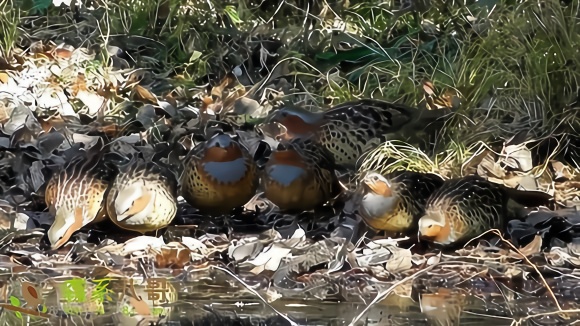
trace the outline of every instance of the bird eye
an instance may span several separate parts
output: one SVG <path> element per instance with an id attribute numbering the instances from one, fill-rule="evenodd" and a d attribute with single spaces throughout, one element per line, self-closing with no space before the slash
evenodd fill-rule
<path id="1" fill-rule="evenodd" d="M 288 115 L 288 113 L 284 111 L 282 113 L 281 111 L 281 116 L 282 118 L 286 118 Z"/>
<path id="2" fill-rule="evenodd" d="M 430 225 L 426 228 L 430 228 L 429 229 L 433 227 L 432 223 L 431 225 Z"/>

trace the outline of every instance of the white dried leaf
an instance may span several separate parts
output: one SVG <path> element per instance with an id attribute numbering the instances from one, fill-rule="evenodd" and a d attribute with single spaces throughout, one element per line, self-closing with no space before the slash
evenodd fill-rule
<path id="1" fill-rule="evenodd" d="M 387 262 L 385 268 L 388 272 L 393 273 L 397 273 L 409 270 L 412 266 L 412 252 L 408 249 L 399 249 L 392 252 L 392 257 Z"/>
<path id="2" fill-rule="evenodd" d="M 569 253 L 576 256 L 580 256 L 580 243 L 579 243 L 572 242 L 567 244 L 567 249 Z"/>
<path id="3" fill-rule="evenodd" d="M 439 263 L 441 259 L 441 253 L 438 254 L 438 255 L 430 257 L 427 261 L 427 265 L 430 266 L 434 265 Z"/>
<path id="4" fill-rule="evenodd" d="M 572 179 L 572 169 L 568 166 L 559 161 L 551 161 L 551 166 L 554 172 L 554 180 L 557 181 L 563 181 Z"/>
<path id="5" fill-rule="evenodd" d="M 278 269 L 283 258 L 292 256 L 290 254 L 293 248 L 301 244 L 305 238 L 305 234 L 304 229 L 298 228 L 290 239 L 276 241 L 266 248 L 253 259 L 245 261 L 257 267 L 251 270 L 253 273 L 258 274 L 264 270 L 275 271 Z"/>
<path id="6" fill-rule="evenodd" d="M 76 98 L 83 102 L 87 108 L 86 113 L 88 116 L 92 117 L 96 116 L 98 112 L 105 104 L 107 100 L 104 97 L 92 92 L 85 90 L 81 90 L 76 94 Z"/>
<path id="7" fill-rule="evenodd" d="M 182 244 L 192 251 L 203 251 L 207 249 L 207 247 L 202 242 L 192 237 L 183 236 L 181 242 Z"/>
<path id="8" fill-rule="evenodd" d="M 30 218 L 29 216 L 23 213 L 17 213 L 14 222 L 13 228 L 17 230 L 23 230 L 27 229 L 27 225 Z"/>
<path id="9" fill-rule="evenodd" d="M 518 169 L 524 172 L 530 171 L 533 167 L 532 159 L 532 155 L 531 151 L 527 148 L 525 144 L 520 144 L 516 145 L 509 145 L 504 148 L 502 155 L 502 161 L 507 165 L 513 168 Z"/>
<path id="10" fill-rule="evenodd" d="M 100 138 L 99 136 L 92 136 L 78 133 L 74 133 L 73 135 L 72 133 L 72 142 L 75 143 L 82 143 L 85 145 L 85 149 L 89 149 L 96 145 Z M 67 142 L 63 142 L 62 145 L 67 145 Z"/>
<path id="11" fill-rule="evenodd" d="M 524 175 L 520 177 L 519 185 L 519 189 L 524 190 L 531 191 L 535 191 L 539 190 L 539 186 L 538 181 L 534 176 L 530 175 Z"/>
<path id="12" fill-rule="evenodd" d="M 390 246 L 394 250 L 390 250 L 384 247 L 378 248 L 374 250 L 366 249 L 368 250 L 363 250 L 363 254 L 357 257 L 357 261 L 360 266 L 366 267 L 374 265 L 382 264 L 392 259 L 393 253 L 398 248 Z"/>
<path id="13" fill-rule="evenodd" d="M 477 173 L 478 175 L 498 178 L 502 179 L 506 175 L 505 171 L 500 164 L 495 161 L 494 157 L 491 152 L 487 152 L 487 156 L 486 154 L 481 160 L 481 161 L 477 166 Z"/>
<path id="14" fill-rule="evenodd" d="M 263 244 L 258 241 L 250 243 L 244 243 L 236 245 L 232 244 L 228 249 L 228 256 L 236 261 L 241 261 L 249 257 L 253 257 L 264 248 Z"/>
<path id="15" fill-rule="evenodd" d="M 134 252 L 153 250 L 160 250 L 165 244 L 162 237 L 157 238 L 149 236 L 140 236 L 126 241 L 121 252 L 122 255 L 128 255 Z"/>
<path id="16" fill-rule="evenodd" d="M 278 243 L 274 243 L 264 251 L 252 260 L 249 260 L 246 262 L 253 265 L 257 267 L 253 269 L 252 268 L 251 272 L 257 274 L 261 273 L 264 270 L 276 271 L 280 264 L 282 259 L 288 255 L 292 249 L 285 246 L 283 247 Z"/>

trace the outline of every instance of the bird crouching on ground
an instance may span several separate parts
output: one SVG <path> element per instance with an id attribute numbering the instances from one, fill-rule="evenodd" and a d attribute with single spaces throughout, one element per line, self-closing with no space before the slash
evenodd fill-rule
<path id="1" fill-rule="evenodd" d="M 397 171 L 384 176 L 375 172 L 366 173 L 355 193 L 354 201 L 360 215 L 367 225 L 376 230 L 394 234 L 404 234 L 416 232 L 418 220 L 424 213 L 425 205 L 429 196 L 443 184 L 444 180 L 436 174 L 407 171 Z"/>
<path id="2" fill-rule="evenodd" d="M 215 215 L 230 213 L 234 208 L 240 207 L 247 203 L 255 194 L 259 184 L 258 168 L 252 156 L 246 147 L 238 141 L 237 137 L 221 132 L 217 132 L 208 140 L 197 145 L 187 155 L 183 162 L 183 171 L 180 178 L 181 192 L 184 199 L 192 206 L 203 212 Z"/>
<path id="3" fill-rule="evenodd" d="M 257 130 L 265 136 L 282 140 L 289 140 L 295 138 L 307 138 L 311 137 L 318 143 L 325 147 L 334 158 L 336 164 L 345 168 L 354 168 L 361 155 L 386 140 L 397 139 L 407 141 L 412 144 L 430 144 L 434 137 L 443 127 L 447 117 L 452 113 L 451 109 L 441 109 L 433 110 L 419 109 L 375 99 L 362 99 L 343 103 L 321 112 L 311 112 L 300 107 L 286 106 L 271 112 L 265 119 L 263 123 L 256 126 Z"/>
<path id="4" fill-rule="evenodd" d="M 50 213 L 56 217 L 47 234 L 52 249 L 58 249 L 68 241 L 74 232 L 88 224 L 100 222 L 106 219 L 106 211 L 103 204 L 106 192 L 114 172 L 101 162 L 101 154 L 103 147 L 103 141 L 101 138 L 98 143 L 85 152 L 73 158 L 59 171 L 53 174 L 47 184 L 45 192 L 45 200 Z"/>
<path id="5" fill-rule="evenodd" d="M 425 207 L 425 214 L 420 218 L 418 223 L 420 236 L 429 241 L 440 245 L 447 246 L 462 244 L 478 236 L 491 229 L 499 229 L 503 231 L 508 220 L 518 218 L 524 207 L 533 207 L 552 204 L 554 198 L 546 193 L 535 191 L 523 191 L 510 188 L 486 180 L 478 176 L 469 176 L 445 181 L 443 185 L 430 196 Z"/>
<path id="6" fill-rule="evenodd" d="M 112 182 L 106 198 L 107 213 L 112 222 L 121 228 L 142 233 L 156 231 L 169 225 L 176 215 L 177 209 L 177 180 L 175 175 L 165 166 L 160 163 L 146 160 L 139 154 L 133 157 L 128 163 L 120 167 L 119 171 Z"/>
<path id="7" fill-rule="evenodd" d="M 265 196 L 282 210 L 298 212 L 312 210 L 322 205 L 339 194 L 341 190 L 334 169 L 334 159 L 324 148 L 309 139 L 296 138 L 291 140 L 280 142 L 275 150 L 271 152 L 263 170 L 261 180 Z"/>

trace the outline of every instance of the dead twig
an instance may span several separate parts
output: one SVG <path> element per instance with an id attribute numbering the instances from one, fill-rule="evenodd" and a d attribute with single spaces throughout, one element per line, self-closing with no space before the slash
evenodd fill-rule
<path id="1" fill-rule="evenodd" d="M 353 319 L 349 325 L 350 326 L 354 326 L 356 322 L 362 318 L 374 304 L 384 299 L 400 285 L 421 275 L 428 272 L 438 265 L 439 261 L 428 267 L 418 271 L 415 273 L 399 281 L 394 283 L 391 287 L 383 291 L 378 293 L 371 303 L 364 308 L 362 312 Z M 440 259 L 441 255 L 438 255 L 439 259 Z"/>
<path id="2" fill-rule="evenodd" d="M 479 236 L 474 238 L 467 242 L 465 246 L 466 246 L 471 242 L 482 237 L 483 236 L 489 233 L 493 233 L 500 237 L 501 241 L 505 243 L 513 250 L 521 256 L 523 260 L 532 267 L 539 276 L 543 284 L 548 292 L 552 298 L 558 309 L 558 311 L 563 311 L 555 295 L 544 277 L 535 264 L 534 264 L 517 248 L 509 241 L 504 238 L 499 230 L 495 229 L 492 229 L 485 232 Z"/>

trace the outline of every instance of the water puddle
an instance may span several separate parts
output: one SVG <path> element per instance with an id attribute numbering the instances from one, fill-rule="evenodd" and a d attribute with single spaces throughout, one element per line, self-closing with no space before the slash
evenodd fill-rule
<path id="1" fill-rule="evenodd" d="M 0 268 L 0 322 L 12 325 L 290 325 L 289 319 L 299 325 L 348 325 L 367 309 L 354 325 L 510 325 L 515 319 L 557 310 L 547 290 L 531 275 L 527 281 L 523 277 L 489 277 L 489 273 L 472 274 L 472 278 L 465 278 L 465 270 L 449 275 L 442 267 L 413 278 L 387 281 L 370 278 L 368 273 L 352 271 L 329 276 L 330 285 L 336 292 L 321 299 L 296 288 L 290 291 L 270 285 L 266 278 L 242 273 L 236 277 L 220 268 L 216 269 L 210 265 L 182 270 L 157 269 L 146 277 L 139 276 L 139 266 L 126 267 L 121 271 L 113 271 L 105 267 L 75 265 L 53 268 L 28 268 L 4 262 Z M 564 309 L 575 309 L 580 288 L 576 279 L 551 278 L 548 283 Z M 536 325 L 564 325 L 576 319 L 574 315 L 563 316 L 551 314 L 531 319 L 530 323 Z M 390 290 L 389 295 L 370 306 L 378 293 Z"/>

